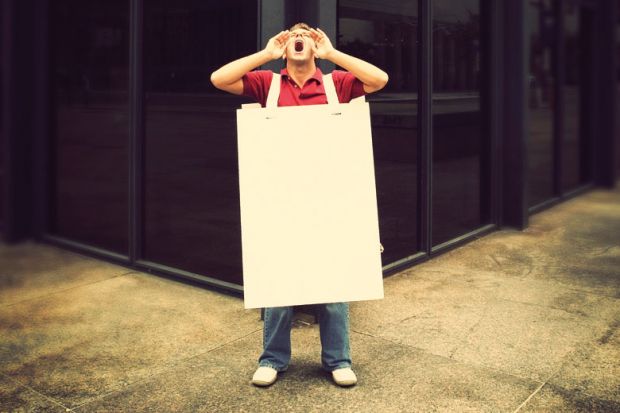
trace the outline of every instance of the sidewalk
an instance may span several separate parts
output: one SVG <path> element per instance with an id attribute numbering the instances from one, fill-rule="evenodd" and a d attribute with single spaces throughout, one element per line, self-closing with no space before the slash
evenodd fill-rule
<path id="1" fill-rule="evenodd" d="M 533 216 L 526 231 L 501 230 L 385 280 L 385 300 L 351 304 L 351 347 L 359 384 L 350 390 L 337 387 L 321 369 L 318 327 L 297 319 L 293 333 L 293 365 L 272 387 L 263 390 L 249 384 L 261 346 L 262 328 L 258 310 L 246 311 L 240 299 L 88 258 L 44 244 L 26 243 L 14 246 L 0 245 L 0 411 L 47 412 L 374 412 L 620 412 L 620 191 L 594 191 Z"/>

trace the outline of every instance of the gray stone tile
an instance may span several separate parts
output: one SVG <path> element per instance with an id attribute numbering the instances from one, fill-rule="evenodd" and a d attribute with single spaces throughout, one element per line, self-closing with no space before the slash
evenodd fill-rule
<path id="1" fill-rule="evenodd" d="M 20 244 L 12 245 L 0 244 L 0 305 L 10 305 L 19 302 L 43 296 L 70 288 L 95 282 L 114 277 L 132 271 L 126 268 L 47 245 L 30 242 L 25 242 Z"/>
<path id="2" fill-rule="evenodd" d="M 529 227 L 523 231 L 498 231 L 434 259 L 416 268 L 426 265 L 438 270 L 453 274 L 464 274 L 472 272 L 493 272 L 506 278 L 515 277 L 554 282 L 563 286 L 592 293 L 616 297 L 620 288 L 620 208 L 615 207 L 620 203 L 620 196 L 617 191 L 610 193 L 598 191 L 574 202 L 570 201 L 554 208 L 552 213 L 537 214 L 531 217 Z"/>
<path id="3" fill-rule="evenodd" d="M 191 357 L 258 330 L 262 327 L 258 311 L 245 311 L 241 300 L 204 290 L 193 286 L 143 274 L 131 274 L 76 288 L 35 300 L 0 308 L 0 372 L 12 377 L 46 395 L 62 401 L 66 405 L 75 405 L 153 374 L 159 369 L 185 358 Z"/>
<path id="4" fill-rule="evenodd" d="M 66 408 L 33 391 L 22 385 L 21 385 L 10 379 L 0 375 L 0 412 L 24 412 L 65 412 Z"/>
<path id="5" fill-rule="evenodd" d="M 543 382 L 562 365 L 564 358 L 584 343 L 595 340 L 607 327 L 603 322 L 557 310 L 507 301 L 498 300 L 489 304 L 486 310 L 486 314 L 472 330 L 462 345 L 455 351 L 453 358 L 464 362 L 488 367 L 519 376 Z"/>
<path id="6" fill-rule="evenodd" d="M 620 411 L 620 404 L 618 401 L 602 399 L 586 394 L 580 391 L 570 391 L 551 385 L 545 385 L 523 408 L 519 409 L 519 413 L 545 413 L 549 412 L 560 413 L 616 413 Z"/>
<path id="7" fill-rule="evenodd" d="M 367 332 L 394 342 L 404 344 L 426 350 L 433 354 L 449 357 L 457 346 L 461 344 L 473 326 L 477 324 L 484 314 L 486 305 L 489 298 L 484 292 L 461 283 L 452 283 L 449 276 L 438 276 L 434 279 L 415 276 L 400 279 L 402 285 L 397 288 L 386 288 L 386 300 L 370 304 L 362 303 L 352 306 L 351 317 L 351 326 L 354 331 Z"/>
<path id="8" fill-rule="evenodd" d="M 351 303 L 351 318 L 352 328 L 359 331 L 376 333 L 381 330 L 387 325 L 400 322 L 424 311 L 422 302 L 428 294 L 427 290 L 435 291 L 445 289 L 450 280 L 446 274 L 437 273 L 425 278 L 418 273 L 406 272 L 384 279 L 384 299 Z"/>
<path id="9" fill-rule="evenodd" d="M 506 277 L 523 277 L 533 270 L 540 262 L 544 262 L 547 256 L 545 251 L 539 249 L 534 239 L 518 231 L 503 230 L 503 231 L 490 234 L 482 238 L 471 242 L 464 246 L 437 257 L 421 266 L 431 267 L 436 271 L 441 271 L 450 274 L 461 274 L 478 271 L 493 272 L 500 274 Z"/>
<path id="10" fill-rule="evenodd" d="M 612 322 L 620 317 L 620 299 L 600 295 L 575 289 L 551 280 L 514 277 L 507 277 L 497 272 L 471 271 L 460 274 L 454 274 L 450 276 L 450 283 L 462 283 L 470 287 L 483 291 L 488 297 L 557 309 L 577 315 L 601 320 L 607 322 Z"/>
<path id="11" fill-rule="evenodd" d="M 618 330 L 620 320 L 610 326 L 598 339 L 591 343 L 587 343 L 577 349 L 566 361 L 559 372 L 550 379 L 550 383 L 571 393 L 583 393 L 602 400 L 614 401 L 620 407 L 620 334 Z"/>
<path id="12" fill-rule="evenodd" d="M 547 232 L 543 233 L 540 240 L 528 233 L 529 229 L 522 233 L 497 232 L 447 254 L 445 258 L 439 256 L 433 264 L 433 269 L 456 275 L 484 272 L 493 273 L 506 279 L 517 278 L 551 282 L 568 288 L 596 294 L 617 297 L 620 290 L 620 246 L 616 247 L 606 244 L 600 244 L 587 240 L 580 249 L 574 236 L 563 234 L 555 236 Z M 548 232 L 562 232 L 563 226 Z M 616 231 L 620 234 L 620 226 Z"/>
<path id="13" fill-rule="evenodd" d="M 547 281 L 575 290 L 593 294 L 616 298 L 620 298 L 620 274 L 617 269 L 620 268 L 620 262 L 611 266 L 607 266 L 596 264 L 574 264 L 552 265 L 542 266 L 528 275 L 528 278 Z"/>
<path id="14" fill-rule="evenodd" d="M 511 411 L 530 395 L 539 384 L 482 368 L 465 365 L 404 346 L 353 332 L 351 340 L 354 358 L 354 366 L 359 378 L 358 386 L 344 390 L 332 384 L 329 375 L 321 370 L 319 363 L 320 348 L 317 326 L 293 329 L 293 358 L 290 367 L 273 386 L 263 389 L 253 387 L 250 382 L 261 343 L 261 334 L 258 333 L 187 361 L 149 380 L 130 386 L 124 390 L 91 402 L 79 408 L 80 412 L 130 411 L 209 412 L 219 411 L 242 412 L 272 411 L 277 412 L 315 412 L 336 411 L 350 412 L 457 411 Z"/>

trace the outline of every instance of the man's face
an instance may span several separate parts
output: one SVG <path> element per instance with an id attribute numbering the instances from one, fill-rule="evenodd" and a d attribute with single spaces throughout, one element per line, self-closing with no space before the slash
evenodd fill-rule
<path id="1" fill-rule="evenodd" d="M 286 58 L 291 61 L 297 61 L 299 62 L 308 60 L 313 58 L 314 56 L 313 50 L 314 42 L 308 30 L 301 29 L 297 29 L 289 33 L 291 34 L 286 50 Z"/>

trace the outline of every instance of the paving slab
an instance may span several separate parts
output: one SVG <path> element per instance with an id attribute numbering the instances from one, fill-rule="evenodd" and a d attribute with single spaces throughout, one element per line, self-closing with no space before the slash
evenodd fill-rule
<path id="1" fill-rule="evenodd" d="M 602 322 L 595 322 L 591 319 L 557 310 L 500 300 L 488 304 L 484 316 L 467 337 L 463 344 L 453 353 L 453 359 L 500 370 L 521 377 L 543 382 L 562 366 L 565 358 L 579 346 L 588 341 L 593 341 L 606 330 L 606 324 Z"/>
<path id="2" fill-rule="evenodd" d="M 28 413 L 43 412 L 48 413 L 65 412 L 66 408 L 28 388 L 3 375 L 0 375 L 0 412 L 13 412 Z"/>
<path id="3" fill-rule="evenodd" d="M 564 315 L 566 319 L 592 331 L 572 331 L 576 325 L 567 325 L 573 335 L 591 337 L 614 321 L 620 313 L 620 300 L 573 290 L 552 282 L 522 279 L 489 272 L 471 272 L 463 274 L 445 274 L 413 270 L 386 280 L 385 299 L 381 301 L 360 303 L 352 303 L 351 308 L 352 318 L 351 325 L 353 330 L 370 333 L 391 340 L 424 349 L 434 354 L 450 357 L 488 313 L 496 313 L 496 318 L 491 321 L 506 326 L 523 323 L 534 323 L 534 329 L 539 321 L 526 319 L 534 314 L 551 314 Z M 511 306 L 515 308 L 504 315 L 513 319 L 500 319 L 498 313 Z M 564 326 L 556 324 L 555 329 L 560 332 Z M 542 342 L 544 334 L 537 337 Z"/>
<path id="4" fill-rule="evenodd" d="M 376 332 L 389 325 L 411 317 L 425 311 L 418 301 L 426 295 L 426 289 L 437 289 L 449 282 L 449 276 L 444 273 L 434 273 L 425 278 L 418 273 L 404 272 L 384 279 L 384 298 L 380 300 L 350 303 L 351 315 L 351 327 L 356 330 L 364 332 Z"/>
<path id="5" fill-rule="evenodd" d="M 552 279 L 537 279 L 506 276 L 500 272 L 480 271 L 469 271 L 461 273 L 452 273 L 449 277 L 452 284 L 462 283 L 471 288 L 479 290 L 490 298 L 494 298 L 545 307 L 560 310 L 577 315 L 588 317 L 611 323 L 620 315 L 620 299 L 573 288 L 562 283 L 557 282 Z M 412 271 L 411 277 L 424 278 L 431 275 L 423 273 L 419 274 Z"/>
<path id="6" fill-rule="evenodd" d="M 596 191 L 556 206 L 550 211 L 531 216 L 528 228 L 523 231 L 505 230 L 490 234 L 424 264 L 448 273 L 495 272 L 508 277 L 554 281 L 567 287 L 603 295 L 617 297 L 620 285 L 620 206 L 620 191 Z"/>
<path id="7" fill-rule="evenodd" d="M 13 304 L 83 285 L 115 277 L 132 271 L 127 268 L 103 261 L 81 255 L 52 246 L 30 242 L 26 242 L 12 246 L 0 243 L 0 306 Z"/>
<path id="8" fill-rule="evenodd" d="M 618 329 L 620 324 L 620 319 L 593 342 L 588 342 L 578 348 L 567 360 L 562 367 L 549 381 L 553 385 L 569 392 L 586 394 L 599 399 L 620 402 L 620 333 Z"/>
<path id="9" fill-rule="evenodd" d="M 540 384 L 478 367 L 465 365 L 412 348 L 387 342 L 377 338 L 354 333 L 351 339 L 355 368 L 359 377 L 359 384 L 352 388 L 340 388 L 333 384 L 328 374 L 320 369 L 320 352 L 318 328 L 306 326 L 292 330 L 293 358 L 288 371 L 280 375 L 279 380 L 270 388 L 257 388 L 249 384 L 261 343 L 261 333 L 256 333 L 227 346 L 196 357 L 149 380 L 136 384 L 125 390 L 91 402 L 78 408 L 79 412 L 131 411 L 206 412 L 222 411 L 231 412 L 320 412 L 331 411 L 354 412 L 501 411 L 512 411 L 530 395 Z"/>
<path id="10" fill-rule="evenodd" d="M 449 357 L 468 335 L 471 328 L 477 324 L 483 316 L 489 297 L 483 292 L 461 283 L 453 283 L 448 275 L 428 275 L 428 277 L 416 276 L 399 277 L 395 282 L 387 285 L 384 300 L 377 302 L 356 304 L 351 306 L 351 328 L 355 331 L 365 332 L 398 343 L 404 344 L 426 350 L 433 354 Z"/>
<path id="11" fill-rule="evenodd" d="M 256 331 L 262 328 L 258 311 L 245 311 L 239 299 L 176 282 L 144 274 L 129 274 L 46 296 L 42 298 L 0 308 L 0 372 L 68 406 L 74 406 L 99 395 L 119 389 L 156 371 L 185 358 L 194 356 Z"/>
<path id="12" fill-rule="evenodd" d="M 540 262 L 544 262 L 547 253 L 538 249 L 535 241 L 519 231 L 509 229 L 492 233 L 482 238 L 477 239 L 461 247 L 441 255 L 428 262 L 422 264 L 418 267 L 431 267 L 436 271 L 440 271 L 449 274 L 461 274 L 475 271 L 496 272 L 508 277 L 522 277 L 528 274 Z"/>
<path id="13" fill-rule="evenodd" d="M 550 385 L 546 385 L 522 408 L 518 410 L 518 413 L 547 413 L 551 412 L 556 413 L 616 413 L 620 411 L 620 403 L 616 400 L 607 400 L 598 398 L 579 391 L 568 391 L 560 387 Z"/>

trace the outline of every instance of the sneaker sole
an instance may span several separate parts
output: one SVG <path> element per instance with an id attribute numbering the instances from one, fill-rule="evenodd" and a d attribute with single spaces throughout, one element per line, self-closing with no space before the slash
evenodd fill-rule
<path id="1" fill-rule="evenodd" d="M 353 382 L 347 381 L 341 381 L 339 382 L 335 381 L 336 384 L 341 387 L 349 387 L 353 386 L 357 384 L 357 381 L 351 381 Z"/>
<path id="2" fill-rule="evenodd" d="M 271 381 L 253 380 L 252 379 L 252 384 L 259 387 L 267 387 L 273 384 L 277 381 L 277 376 Z"/>

